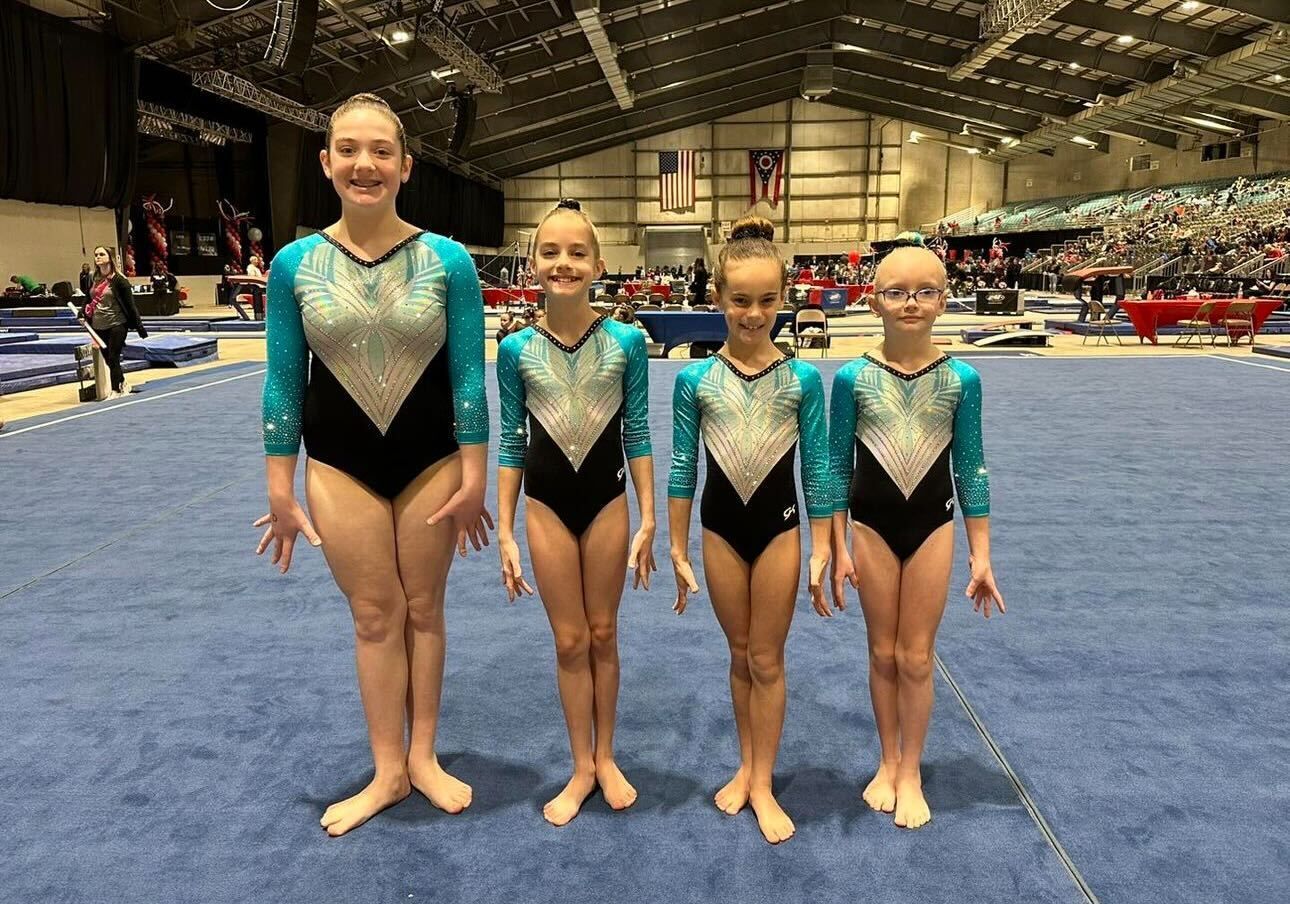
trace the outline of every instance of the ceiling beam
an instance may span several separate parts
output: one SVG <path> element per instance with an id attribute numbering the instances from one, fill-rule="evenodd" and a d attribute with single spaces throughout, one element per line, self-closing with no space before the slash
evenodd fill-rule
<path id="1" fill-rule="evenodd" d="M 1290 120 L 1290 102 L 1282 97 L 1256 88 L 1244 85 L 1236 85 L 1221 90 L 1200 99 L 1200 103 L 1208 103 L 1253 114 L 1267 119 Z"/>
<path id="2" fill-rule="evenodd" d="M 1127 34 L 1143 40 L 1173 48 L 1197 56 L 1214 56 L 1231 51 L 1245 43 L 1241 38 L 1211 29 L 1202 29 L 1167 20 L 1155 15 L 1142 15 L 1088 0 L 1075 0 L 1051 16 L 1053 23 L 1093 29 L 1118 35 Z"/>

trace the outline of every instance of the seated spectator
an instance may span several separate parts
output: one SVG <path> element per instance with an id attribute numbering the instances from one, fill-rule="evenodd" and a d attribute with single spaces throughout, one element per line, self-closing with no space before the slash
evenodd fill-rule
<path id="1" fill-rule="evenodd" d="M 40 287 L 40 283 L 27 275 L 11 275 L 10 282 L 15 285 L 17 289 L 21 294 L 30 296 L 37 293 Z"/>

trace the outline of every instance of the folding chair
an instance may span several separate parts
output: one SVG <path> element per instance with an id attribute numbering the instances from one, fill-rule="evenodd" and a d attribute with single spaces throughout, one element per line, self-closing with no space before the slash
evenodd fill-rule
<path id="1" fill-rule="evenodd" d="M 1211 347 L 1216 342 L 1215 325 L 1210 318 L 1215 305 L 1213 301 L 1202 303 L 1191 319 L 1179 321 L 1179 326 L 1185 330 L 1175 341 L 1174 346 L 1186 345 L 1194 336 L 1197 341 L 1197 346 L 1201 347 L 1201 335 L 1208 335 L 1211 340 Z"/>
<path id="2" fill-rule="evenodd" d="M 829 344 L 828 324 L 827 317 L 822 309 L 807 307 L 797 311 L 794 318 L 794 345 L 796 352 L 808 346 L 804 344 L 804 339 L 811 340 L 820 339 L 821 358 L 826 357 Z M 804 337 L 803 332 L 803 326 L 819 327 L 821 334 L 817 335 L 813 333 Z"/>
<path id="3" fill-rule="evenodd" d="M 1119 345 L 1123 346 L 1123 341 L 1116 329 L 1116 321 L 1107 317 L 1107 309 L 1101 301 L 1089 300 L 1090 311 L 1087 326 L 1087 331 L 1081 344 L 1086 344 L 1088 335 L 1094 334 L 1098 337 L 1095 346 L 1104 340 L 1109 347 L 1109 341 L 1106 337 L 1108 332 L 1116 338 Z"/>
<path id="4" fill-rule="evenodd" d="M 1252 347 L 1255 341 L 1255 335 L 1254 316 L 1256 305 L 1254 301 L 1238 301 L 1229 304 L 1221 319 L 1221 326 L 1226 332 L 1229 347 L 1243 335 L 1248 335 Z"/>

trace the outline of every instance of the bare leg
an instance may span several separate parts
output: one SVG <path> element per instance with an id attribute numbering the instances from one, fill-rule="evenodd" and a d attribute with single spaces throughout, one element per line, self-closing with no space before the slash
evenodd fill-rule
<path id="1" fill-rule="evenodd" d="M 716 616 L 726 637 L 730 652 L 729 681 L 740 752 L 740 765 L 731 780 L 715 794 L 714 800 L 719 810 L 732 815 L 739 812 L 748 802 L 752 757 L 752 734 L 749 715 L 751 684 L 748 655 L 748 641 L 751 612 L 749 597 L 750 568 L 723 539 L 711 531 L 703 530 L 704 573 Z"/>
<path id="2" fill-rule="evenodd" d="M 786 531 L 771 542 L 753 565 L 750 588 L 751 614 L 748 648 L 749 669 L 751 677 L 750 716 L 752 743 L 749 802 L 757 816 L 760 829 L 767 841 L 778 844 L 794 835 L 794 825 L 772 794 L 772 777 L 783 725 L 786 695 L 784 664 L 784 647 L 793 615 L 800 573 L 800 538 L 797 531 Z"/>
<path id="3" fill-rule="evenodd" d="M 455 530 L 451 519 L 432 527 L 425 522 L 457 491 L 461 482 L 460 456 L 454 455 L 430 466 L 394 500 L 399 573 L 406 597 L 408 614 L 404 635 L 409 667 L 407 710 L 410 734 L 407 764 L 410 783 L 435 806 L 449 813 L 458 813 L 471 803 L 471 788 L 442 769 L 435 754 L 435 740 L 440 708 L 445 652 L 444 600 L 446 583 L 455 545 Z"/>
<path id="4" fill-rule="evenodd" d="M 894 812 L 896 805 L 896 775 L 900 760 L 901 728 L 898 707 L 898 677 L 896 659 L 896 645 L 900 614 L 901 564 L 882 538 L 868 526 L 852 522 L 853 555 L 859 582 L 859 594 L 866 625 L 869 659 L 869 685 L 872 705 L 880 741 L 880 762 L 875 775 L 863 792 L 862 797 L 870 807 L 881 812 Z"/>
<path id="5" fill-rule="evenodd" d="M 582 583 L 582 564 L 578 541 L 551 510 L 531 497 L 526 501 L 528 542 L 536 583 L 551 625 L 555 642 L 558 686 L 569 736 L 573 765 L 572 777 L 564 789 L 543 808 L 544 817 L 554 825 L 561 826 L 572 820 L 597 783 L 593 745 L 594 691 L 590 657 L 590 631 L 584 607 Z"/>
<path id="6" fill-rule="evenodd" d="M 606 801 L 615 810 L 625 809 L 635 802 L 637 793 L 616 764 L 613 744 L 620 673 L 617 631 L 617 616 L 624 585 L 628 547 L 629 518 L 625 494 L 610 502 L 596 517 L 579 542 L 583 572 L 582 577 L 584 609 L 590 632 L 590 657 L 594 694 L 594 756 L 596 776 Z"/>
<path id="7" fill-rule="evenodd" d="M 332 836 L 342 835 L 411 793 L 404 744 L 404 709 L 408 677 L 404 630 L 406 603 L 397 568 L 393 514 L 389 503 L 343 472 L 311 459 L 307 467 L 307 498 L 311 518 L 323 542 L 322 548 L 336 583 L 349 601 L 354 623 L 358 679 L 375 766 L 375 776 L 370 784 L 355 796 L 329 806 L 320 822 Z"/>
<path id="8" fill-rule="evenodd" d="M 903 565 L 900 600 L 900 620 L 897 638 L 896 659 L 899 676 L 899 712 L 901 731 L 901 759 L 896 780 L 897 803 L 894 820 L 899 827 L 918 828 L 931 819 L 930 809 L 922 793 L 920 767 L 922 751 L 928 728 L 933 701 L 932 669 L 935 636 L 944 611 L 952 563 L 954 535 L 952 523 L 947 523 L 933 532 Z"/>

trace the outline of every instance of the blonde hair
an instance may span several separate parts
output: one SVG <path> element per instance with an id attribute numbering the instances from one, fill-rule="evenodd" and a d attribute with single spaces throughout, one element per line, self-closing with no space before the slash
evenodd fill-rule
<path id="1" fill-rule="evenodd" d="M 360 93 L 350 97 L 340 104 L 331 115 L 326 132 L 326 147 L 330 151 L 336 124 L 344 115 L 358 109 L 372 110 L 384 116 L 394 125 L 401 157 L 407 153 L 404 127 L 399 117 L 384 99 L 374 93 Z"/>
<path id="2" fill-rule="evenodd" d="M 548 211 L 538 223 L 531 240 L 529 255 L 532 259 L 538 244 L 538 237 L 542 227 L 552 216 L 562 213 L 576 215 L 585 223 L 590 233 L 594 256 L 597 261 L 601 258 L 601 247 L 597 229 L 594 223 L 586 212 L 582 210 L 580 202 L 570 197 L 559 201 L 555 207 Z"/>
<path id="3" fill-rule="evenodd" d="M 782 288 L 787 285 L 787 273 L 784 269 L 784 260 L 779 250 L 773 243 L 775 227 L 768 219 L 751 213 L 739 219 L 733 226 L 728 240 L 718 254 L 713 270 L 713 283 L 718 293 L 722 292 L 726 283 L 725 271 L 729 263 L 742 260 L 765 259 L 776 261 L 784 275 Z"/>

